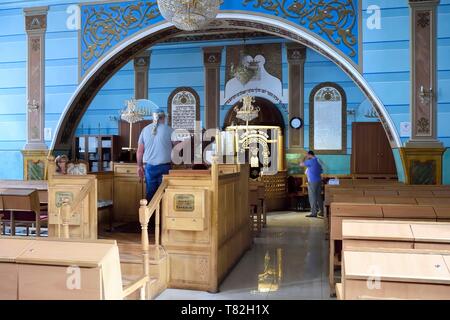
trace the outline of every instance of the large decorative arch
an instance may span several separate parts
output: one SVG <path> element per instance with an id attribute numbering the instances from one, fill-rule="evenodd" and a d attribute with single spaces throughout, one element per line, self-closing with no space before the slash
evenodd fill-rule
<path id="1" fill-rule="evenodd" d="M 139 52 L 161 41 L 181 33 L 170 22 L 161 22 L 145 28 L 139 32 L 122 41 L 96 61 L 95 65 L 85 75 L 69 101 L 60 119 L 52 145 L 54 151 L 70 149 L 71 140 L 82 117 L 92 100 L 104 84 L 123 66 Z M 302 44 L 318 52 L 332 61 L 344 71 L 358 86 L 373 105 L 383 125 L 392 147 L 398 149 L 401 145 L 400 138 L 390 117 L 382 102 L 356 67 L 340 52 L 321 39 L 308 32 L 305 28 L 283 19 L 260 13 L 252 13 L 240 11 L 221 11 L 214 24 L 214 28 L 227 28 L 255 30 L 282 37 Z"/>

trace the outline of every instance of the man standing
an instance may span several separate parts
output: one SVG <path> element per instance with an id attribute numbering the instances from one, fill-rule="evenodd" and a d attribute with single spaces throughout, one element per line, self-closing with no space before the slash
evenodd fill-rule
<path id="1" fill-rule="evenodd" d="M 165 124 L 165 114 L 163 110 L 158 109 L 153 112 L 153 123 L 145 127 L 142 131 L 139 138 L 137 154 L 138 174 L 141 179 L 145 176 L 146 182 L 146 199 L 150 202 L 162 182 L 162 176 L 169 173 L 171 166 L 171 160 L 172 142 L 171 137 L 173 132 L 172 128 Z"/>
<path id="2" fill-rule="evenodd" d="M 321 165 L 315 155 L 313 151 L 309 151 L 304 161 L 300 165 L 307 168 L 306 173 L 308 181 L 308 193 L 311 210 L 311 214 L 306 217 L 323 217 L 323 213 L 322 184 L 321 175 L 323 170 Z"/>

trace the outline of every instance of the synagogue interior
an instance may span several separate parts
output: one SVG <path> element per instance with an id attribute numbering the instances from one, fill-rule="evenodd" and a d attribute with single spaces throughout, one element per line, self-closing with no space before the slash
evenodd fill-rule
<path id="1" fill-rule="evenodd" d="M 178 0 L 104 0 L 0 0 L 0 300 L 450 300 L 450 125 L 450 0 Z"/>

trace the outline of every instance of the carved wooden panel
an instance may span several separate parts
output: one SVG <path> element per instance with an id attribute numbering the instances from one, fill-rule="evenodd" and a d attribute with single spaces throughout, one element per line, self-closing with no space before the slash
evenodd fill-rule
<path id="1" fill-rule="evenodd" d="M 436 185 L 436 161 L 432 160 L 427 161 L 411 160 L 410 174 L 411 184 L 418 185 Z"/>

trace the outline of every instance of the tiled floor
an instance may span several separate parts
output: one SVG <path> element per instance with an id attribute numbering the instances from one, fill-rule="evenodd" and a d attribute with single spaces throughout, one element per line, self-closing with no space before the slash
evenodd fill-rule
<path id="1" fill-rule="evenodd" d="M 328 242 L 324 237 L 324 221 L 317 218 L 305 218 L 306 213 L 288 212 L 275 212 L 268 215 L 268 225 L 259 237 L 255 239 L 252 249 L 247 252 L 221 285 L 219 293 L 211 294 L 206 292 L 172 289 L 167 289 L 157 299 L 165 300 L 170 299 L 175 300 L 179 299 L 200 300 L 209 299 L 226 300 L 230 299 L 241 300 L 264 299 L 330 299 L 327 272 Z M 258 275 L 263 273 L 266 265 L 273 271 L 258 287 Z M 276 258 L 281 255 L 281 259 Z"/>

